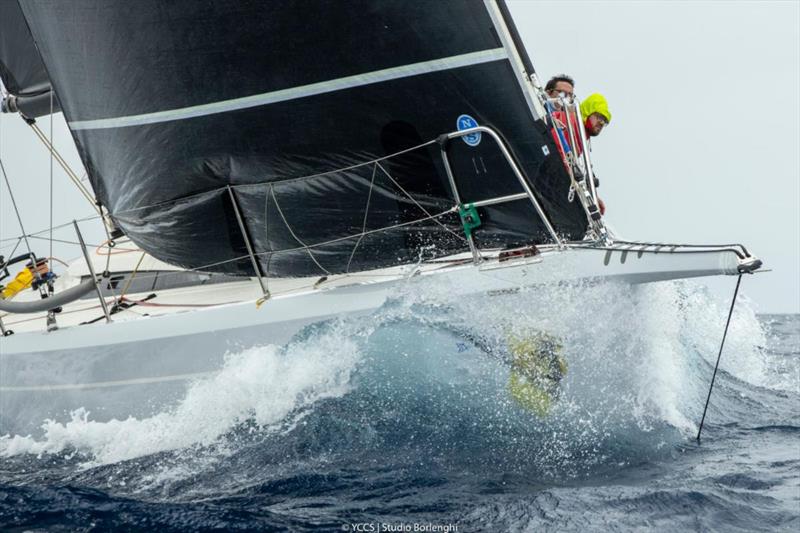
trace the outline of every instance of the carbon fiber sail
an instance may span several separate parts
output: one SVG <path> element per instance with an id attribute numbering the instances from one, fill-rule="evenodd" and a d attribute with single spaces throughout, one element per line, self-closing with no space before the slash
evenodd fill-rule
<path id="1" fill-rule="evenodd" d="M 501 134 L 557 232 L 574 240 L 584 235 L 588 223 L 580 204 L 568 202 L 569 180 L 546 128 L 525 92 L 523 67 L 503 6 L 491 1 L 440 0 L 435 2 L 403 2 L 391 0 L 307 1 L 114 0 L 30 1 L 21 4 L 97 196 L 126 234 L 143 249 L 160 260 L 185 267 L 241 274 L 254 273 L 234 207 L 235 200 L 262 272 L 272 276 L 297 276 L 366 270 L 467 249 L 438 143 L 409 150 L 450 131 L 476 125 L 489 126 Z M 449 142 L 446 149 L 463 203 L 522 192 L 522 188 L 496 144 L 486 135 L 475 134 Z M 552 240 L 529 200 L 480 208 L 481 225 L 473 232 L 479 246 L 505 246 Z"/>
<path id="2" fill-rule="evenodd" d="M 29 119 L 50 114 L 51 109 L 55 112 L 59 110 L 59 103 L 54 97 L 51 103 L 52 92 L 50 82 L 17 0 L 0 0 L 0 78 L 6 90 L 10 93 L 0 104 L 3 112 L 19 112 Z"/>

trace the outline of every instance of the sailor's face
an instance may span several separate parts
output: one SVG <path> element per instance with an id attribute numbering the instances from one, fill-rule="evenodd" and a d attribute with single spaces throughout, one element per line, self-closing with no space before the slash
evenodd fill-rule
<path id="1" fill-rule="evenodd" d="M 588 118 L 586 123 L 586 127 L 588 135 L 593 137 L 599 135 L 600 133 L 607 124 L 608 123 L 604 116 L 598 113 L 592 113 Z"/>
<path id="2" fill-rule="evenodd" d="M 560 93 L 564 93 L 568 100 L 572 99 L 574 93 L 574 89 L 573 85 L 568 82 L 564 81 L 557 81 L 553 89 L 548 93 L 551 98 L 555 98 L 559 96 Z"/>

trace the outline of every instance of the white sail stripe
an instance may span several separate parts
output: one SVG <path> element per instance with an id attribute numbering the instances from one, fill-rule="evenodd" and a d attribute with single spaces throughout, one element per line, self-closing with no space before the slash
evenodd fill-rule
<path id="1" fill-rule="evenodd" d="M 198 117 L 238 110 L 322 94 L 382 82 L 484 63 L 507 59 L 507 51 L 503 47 L 411 64 L 285 89 L 229 100 L 163 111 L 112 118 L 68 122 L 71 130 L 93 130 L 143 125 Z"/>
<path id="2" fill-rule="evenodd" d="M 37 385 L 23 386 L 0 386 L 0 392 L 33 392 L 40 391 L 44 392 L 70 390 L 80 390 L 85 389 L 114 387 L 130 385 L 142 385 L 175 381 L 180 381 L 194 379 L 208 376 L 217 373 L 213 371 L 196 373 L 180 374 L 159 377 L 143 378 L 137 378 L 126 380 L 70 384 Z"/>

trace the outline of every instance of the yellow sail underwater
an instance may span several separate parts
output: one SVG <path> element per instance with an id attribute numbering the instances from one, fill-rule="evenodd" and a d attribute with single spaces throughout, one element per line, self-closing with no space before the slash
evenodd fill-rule
<path id="1" fill-rule="evenodd" d="M 512 369 L 508 385 L 511 396 L 520 406 L 542 417 L 547 416 L 552 406 L 558 400 L 560 383 L 567 371 L 567 365 L 561 354 L 563 347 L 561 343 L 556 337 L 544 332 L 535 332 L 524 337 L 509 337 L 508 347 L 512 357 Z"/>

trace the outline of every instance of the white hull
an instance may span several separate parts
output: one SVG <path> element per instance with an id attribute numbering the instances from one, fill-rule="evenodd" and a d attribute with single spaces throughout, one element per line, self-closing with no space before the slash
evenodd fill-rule
<path id="1" fill-rule="evenodd" d="M 97 308 L 58 317 L 61 329 L 51 332 L 23 330 L 34 322 L 17 323 L 16 334 L 0 339 L 0 434 L 34 432 L 45 417 L 64 421 L 72 410 L 84 406 L 96 420 L 147 416 L 180 398 L 190 380 L 221 369 L 225 351 L 261 344 L 284 344 L 305 326 L 334 317 L 368 315 L 380 307 L 405 284 L 435 278 L 447 286 L 449 295 L 501 294 L 539 284 L 589 279 L 627 283 L 638 283 L 723 274 L 736 275 L 744 262 L 733 249 L 684 250 L 616 245 L 610 249 L 575 247 L 562 251 L 550 248 L 533 257 L 498 262 L 497 255 L 480 266 L 456 261 L 403 267 L 327 279 L 291 280 L 271 283 L 274 296 L 260 306 L 255 305 L 259 295 L 256 283 L 225 284 L 159 295 L 159 302 L 191 294 L 193 298 L 217 300 L 245 295 L 239 302 L 201 308 L 175 307 L 158 310 L 164 314 L 144 317 L 125 312 L 114 316 L 115 322 L 67 326 L 99 315 Z"/>

